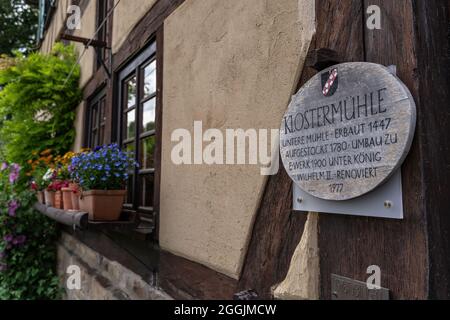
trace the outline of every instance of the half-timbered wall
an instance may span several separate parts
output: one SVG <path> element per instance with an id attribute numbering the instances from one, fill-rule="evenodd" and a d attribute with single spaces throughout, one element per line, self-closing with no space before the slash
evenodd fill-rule
<path id="1" fill-rule="evenodd" d="M 158 44 L 162 49 L 162 162 L 159 222 L 159 245 L 95 230 L 72 232 L 73 240 L 66 233 L 63 254 L 67 258 L 74 240 L 81 242 L 110 260 L 126 266 L 146 281 L 158 283 L 174 298 L 229 298 L 239 290 L 256 289 L 262 298 L 271 298 L 273 289 L 284 280 L 282 296 L 308 298 L 331 299 L 331 273 L 365 282 L 367 266 L 380 265 L 382 273 L 382 286 L 391 290 L 391 299 L 448 298 L 449 266 L 448 244 L 450 223 L 448 217 L 449 148 L 445 138 L 448 133 L 449 115 L 447 106 L 450 68 L 448 50 L 449 0 L 435 0 L 345 0 L 245 0 L 122 0 L 111 19 L 110 32 L 113 57 L 110 79 L 102 69 L 94 70 L 94 51 L 90 48 L 81 60 L 84 100 L 78 109 L 76 149 L 82 147 L 86 101 L 101 87 L 107 91 L 107 143 L 113 140 L 115 100 L 114 75 L 159 33 Z M 329 61 L 318 62 L 314 53 L 323 48 L 335 51 L 339 62 L 366 61 L 397 66 L 398 75 L 413 93 L 418 107 L 418 129 L 412 149 L 402 169 L 404 189 L 405 219 L 401 221 L 316 214 L 311 215 L 305 232 L 306 213 L 292 212 L 292 184 L 283 168 L 273 177 L 260 176 L 259 166 L 174 166 L 170 157 L 173 144 L 170 140 L 172 131 L 179 128 L 192 129 L 194 121 L 203 121 L 203 129 L 277 128 L 293 93 Z M 73 34 L 90 38 L 95 30 L 95 1 L 80 0 L 83 10 L 82 29 Z M 41 48 L 46 53 L 61 31 L 65 0 L 60 3 Z M 367 7 L 372 4 L 379 5 L 382 11 L 382 30 L 368 30 L 365 25 Z M 292 274 L 285 280 L 289 270 L 307 270 L 312 267 L 317 269 L 304 277 L 308 283 L 291 284 Z"/>

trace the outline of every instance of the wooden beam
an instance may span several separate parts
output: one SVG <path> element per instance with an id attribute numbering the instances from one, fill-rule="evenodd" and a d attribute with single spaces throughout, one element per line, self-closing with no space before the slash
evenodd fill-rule
<path id="1" fill-rule="evenodd" d="M 450 173 L 448 169 L 450 154 L 447 140 L 450 124 L 449 107 L 449 69 L 448 45 L 449 1 L 419 1 L 372 0 L 338 2 L 327 0 L 317 0 L 318 15 L 317 19 L 319 47 L 325 46 L 338 52 L 344 61 L 358 60 L 397 66 L 397 74 L 411 91 L 417 104 L 418 118 L 417 132 L 411 151 L 402 168 L 405 219 L 400 221 L 383 219 L 329 215 L 321 215 L 319 221 L 319 239 L 321 286 L 321 299 L 331 299 L 331 273 L 366 282 L 369 275 L 365 272 L 370 265 L 378 265 L 381 269 L 382 286 L 390 289 L 391 299 L 404 299 L 449 298 L 450 260 L 448 256 L 450 221 L 448 214 L 450 207 L 448 201 Z M 368 30 L 364 24 L 367 17 L 364 13 L 368 5 L 377 5 L 381 8 L 382 26 L 381 30 Z"/>
<path id="2" fill-rule="evenodd" d="M 286 277 L 292 256 L 300 240 L 306 220 L 306 214 L 292 212 L 292 182 L 282 165 L 278 174 L 269 178 L 255 221 L 241 276 L 238 287 L 239 291 L 251 290 L 255 290 L 261 299 L 270 299 L 272 296 L 271 287 L 280 282 Z"/>
<path id="3" fill-rule="evenodd" d="M 313 48 L 314 49 L 310 49 L 307 55 L 305 63 L 305 67 L 309 67 L 313 68 L 318 71 L 325 69 L 333 65 L 338 64 L 341 60 L 338 53 L 336 51 L 326 48 L 321 48 L 317 49 Z"/>
<path id="4" fill-rule="evenodd" d="M 171 296 L 176 299 L 215 300 L 231 300 L 237 291 L 237 281 L 199 264 L 177 256 L 167 252 L 161 251 L 160 254 L 159 277 L 159 283 L 164 290 Z"/>
<path id="5" fill-rule="evenodd" d="M 240 290 L 255 289 L 262 299 L 272 298 L 271 288 L 282 281 L 286 277 L 293 254 L 300 240 L 307 217 L 306 213 L 291 212 L 292 204 L 292 181 L 282 167 L 276 176 L 270 177 L 256 218 L 239 286 Z M 342 56 L 346 57 L 347 61 L 361 61 L 363 56 L 361 20 L 354 18 L 362 15 L 362 7 L 360 1 L 353 0 L 344 2 L 328 0 L 316 2 L 316 11 L 321 23 L 316 27 L 320 30 L 313 39 L 298 86 L 299 88 L 315 75 L 317 71 L 340 61 Z M 334 19 L 334 25 L 323 21 L 331 15 Z M 359 44 L 355 46 L 350 44 L 355 42 Z M 346 19 L 349 15 L 353 19 Z M 345 33 L 339 32 L 345 29 Z M 326 34 L 332 34 L 333 38 Z"/>
<path id="6" fill-rule="evenodd" d="M 450 92 L 450 0 L 414 0 L 413 5 L 414 17 L 416 23 L 415 44 L 418 61 L 414 76 L 418 83 L 419 121 L 418 126 L 419 130 L 417 135 L 420 139 L 420 151 L 423 157 L 421 165 L 423 180 L 421 199 L 426 213 L 428 233 L 427 239 L 429 254 L 428 287 L 428 299 L 450 299 L 450 202 L 448 198 L 450 191 L 450 145 L 448 141 L 450 130 L 450 110 L 449 106 Z M 414 195 L 410 192 L 410 197 Z"/>

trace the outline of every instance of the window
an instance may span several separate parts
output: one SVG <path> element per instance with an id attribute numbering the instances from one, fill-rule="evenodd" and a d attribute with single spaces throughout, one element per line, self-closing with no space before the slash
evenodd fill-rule
<path id="1" fill-rule="evenodd" d="M 85 145 L 90 148 L 94 148 L 103 144 L 104 142 L 105 136 L 106 114 L 105 116 L 106 102 L 106 95 L 104 90 L 103 90 L 97 94 L 90 100 L 88 102 L 86 122 L 86 126 Z"/>
<path id="2" fill-rule="evenodd" d="M 100 28 L 97 34 L 97 40 L 107 42 L 108 30 L 108 21 L 105 21 L 108 11 L 108 0 L 97 0 L 97 16 L 96 29 Z M 106 62 L 108 60 L 107 53 L 107 49 L 98 47 L 96 49 L 96 54 L 97 60 L 96 65 L 97 71 L 102 65 L 102 61 Z"/>
<path id="3" fill-rule="evenodd" d="M 157 191 L 159 187 L 158 180 L 159 174 L 160 116 L 159 95 L 157 74 L 156 43 L 153 43 L 132 61 L 119 73 L 117 82 L 119 91 L 118 116 L 119 142 L 123 149 L 134 154 L 136 160 L 141 166 L 131 174 L 127 187 L 128 191 L 125 208 L 131 211 L 154 216 L 157 209 L 159 195 Z"/>

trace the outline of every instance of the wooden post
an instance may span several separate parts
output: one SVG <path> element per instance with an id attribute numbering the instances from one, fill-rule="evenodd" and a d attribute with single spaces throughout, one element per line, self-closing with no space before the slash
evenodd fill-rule
<path id="1" fill-rule="evenodd" d="M 416 101 L 418 112 L 418 124 L 415 141 L 408 157 L 402 168 L 405 217 L 402 221 L 368 218 L 347 217 L 331 215 L 321 215 L 319 221 L 319 237 L 321 284 L 321 298 L 331 300 L 331 273 L 365 282 L 369 276 L 366 272 L 369 266 L 378 265 L 381 269 L 381 285 L 390 289 L 392 299 L 449 298 L 448 278 L 450 262 L 448 249 L 450 224 L 448 202 L 450 171 L 448 167 L 450 153 L 446 137 L 450 130 L 448 101 L 449 75 L 449 60 L 442 45 L 448 41 L 446 32 L 449 24 L 449 3 L 445 1 L 352 1 L 338 2 L 326 0 L 317 0 L 318 23 L 318 40 L 339 53 L 344 61 L 361 60 L 388 65 L 396 65 L 398 75 L 411 91 Z M 365 12 L 369 3 L 381 7 L 382 30 L 368 30 L 365 25 Z"/>

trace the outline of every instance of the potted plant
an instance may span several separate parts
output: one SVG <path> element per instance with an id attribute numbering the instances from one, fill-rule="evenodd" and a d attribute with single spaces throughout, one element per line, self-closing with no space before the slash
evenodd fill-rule
<path id="1" fill-rule="evenodd" d="M 47 171 L 43 177 L 43 181 L 48 185 L 44 191 L 45 197 L 45 202 L 47 206 L 54 207 L 55 205 L 55 195 L 57 190 L 56 189 L 54 183 L 53 185 L 54 180 L 56 177 L 56 170 L 51 168 L 47 170 Z"/>
<path id="2" fill-rule="evenodd" d="M 34 171 L 33 175 L 33 179 L 31 183 L 31 187 L 36 193 L 37 198 L 39 203 L 44 204 L 45 204 L 45 197 L 44 192 L 48 185 L 48 184 L 43 178 L 45 173 L 45 169 L 43 168 L 39 168 Z"/>
<path id="3" fill-rule="evenodd" d="M 72 210 L 76 211 L 80 211 L 79 198 L 80 200 L 80 191 L 79 187 L 77 183 L 70 183 L 69 185 L 69 189 L 71 192 L 71 198 Z"/>
<path id="4" fill-rule="evenodd" d="M 71 187 L 69 167 L 71 160 L 75 155 L 73 152 L 68 152 L 63 156 L 59 156 L 55 158 L 55 162 L 57 167 L 57 178 L 61 183 L 57 186 L 61 188 L 56 193 L 56 207 L 69 211 L 74 210 L 72 198 L 73 190 Z M 62 200 L 59 203 L 59 197 Z"/>
<path id="5" fill-rule="evenodd" d="M 49 185 L 48 189 L 55 192 L 55 198 L 53 207 L 57 209 L 62 209 L 66 210 L 65 207 L 63 193 L 63 189 L 68 189 L 69 183 L 68 181 L 56 180 Z M 71 196 L 70 198 L 70 203 L 71 201 Z"/>
<path id="6" fill-rule="evenodd" d="M 45 204 L 45 191 L 51 182 L 52 178 L 49 168 L 53 168 L 53 157 L 51 154 L 51 150 L 47 149 L 40 153 L 37 151 L 33 151 L 31 158 L 27 162 L 27 167 L 24 169 L 28 171 L 27 175 L 32 177 L 31 187 L 36 193 L 37 198 L 39 203 Z M 52 202 L 52 197 L 50 196 L 50 202 Z"/>
<path id="7" fill-rule="evenodd" d="M 70 168 L 73 180 L 78 182 L 81 188 L 80 206 L 80 210 L 88 212 L 90 220 L 99 221 L 115 221 L 119 219 L 126 194 L 125 185 L 131 171 L 138 165 L 129 154 L 120 150 L 117 144 L 113 144 L 107 146 L 99 147 L 91 152 L 82 154 L 74 157 Z"/>

